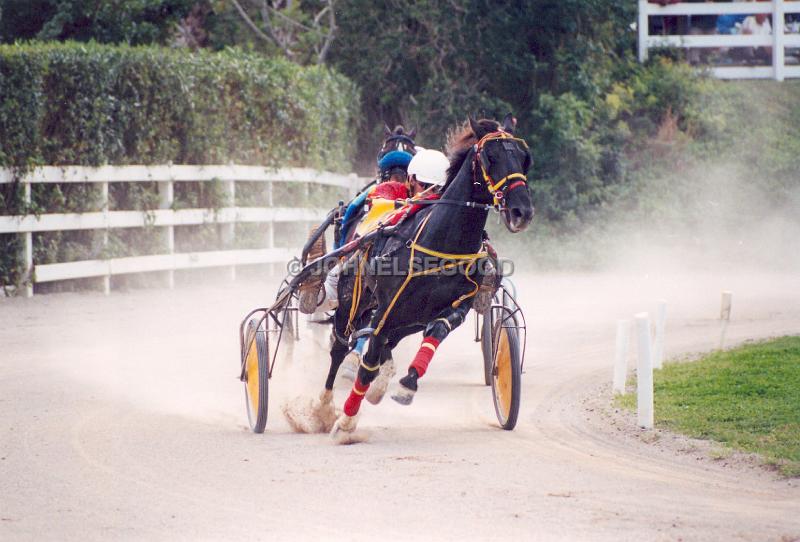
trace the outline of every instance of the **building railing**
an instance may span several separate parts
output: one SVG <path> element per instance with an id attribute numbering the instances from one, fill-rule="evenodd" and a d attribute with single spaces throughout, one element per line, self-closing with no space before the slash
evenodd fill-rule
<path id="1" fill-rule="evenodd" d="M 662 6 L 645 0 L 639 0 L 638 15 L 638 57 L 641 62 L 647 59 L 649 48 L 676 47 L 688 49 L 707 48 L 771 47 L 771 66 L 713 66 L 709 69 L 715 77 L 729 79 L 770 78 L 780 81 L 789 78 L 800 77 L 800 65 L 786 65 L 786 48 L 800 48 L 800 33 L 785 33 L 785 14 L 800 14 L 800 0 L 775 0 L 756 2 L 731 2 L 679 3 Z M 772 17 L 772 35 L 733 34 L 713 35 L 649 35 L 650 18 L 662 16 L 731 15 L 747 15 L 766 14 Z"/>
<path id="2" fill-rule="evenodd" d="M 273 183 L 288 183 L 339 187 L 351 195 L 367 182 L 353 174 L 344 175 L 302 168 L 270 169 L 254 166 L 228 165 L 197 166 L 177 165 L 155 166 L 39 167 L 18 180 L 23 184 L 25 204 L 31 203 L 31 185 L 42 183 L 97 183 L 100 188 L 102 210 L 97 212 L 71 213 L 51 213 L 35 215 L 0 216 L 0 234 L 22 234 L 24 239 L 24 259 L 26 271 L 25 295 L 32 296 L 34 284 L 80 278 L 100 277 L 106 294 L 110 291 L 111 275 L 161 271 L 166 272 L 169 287 L 174 287 L 174 270 L 228 266 L 234 278 L 237 265 L 284 263 L 297 254 L 299 249 L 275 248 L 274 223 L 314 223 L 324 218 L 329 210 L 304 207 L 275 206 L 272 197 Z M 167 251 L 163 254 L 33 265 L 33 233 L 73 230 L 102 230 L 107 241 L 108 230 L 120 228 L 142 228 L 152 226 L 164 230 Z M 265 223 L 267 227 L 263 248 L 175 253 L 175 226 L 225 224 L 227 240 L 232 242 L 236 223 Z M 174 182 L 223 182 L 231 206 L 218 209 L 174 209 Z M 109 210 L 108 183 L 133 183 L 137 182 L 158 182 L 159 208 L 147 211 L 125 210 Z M 266 183 L 266 201 L 263 207 L 235 207 L 236 183 L 240 181 Z M 12 171 L 0 169 L 0 184 L 14 182 Z"/>

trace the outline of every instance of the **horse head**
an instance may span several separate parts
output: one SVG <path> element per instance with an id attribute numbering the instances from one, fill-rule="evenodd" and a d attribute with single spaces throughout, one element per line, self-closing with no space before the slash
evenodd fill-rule
<path id="1" fill-rule="evenodd" d="M 411 157 L 416 154 L 416 146 L 414 140 L 416 133 L 416 128 L 407 133 L 405 129 L 402 125 L 397 125 L 393 131 L 387 125 L 384 125 L 384 130 L 385 138 L 379 151 L 377 157 L 380 173 L 381 181 L 391 181 L 405 182 L 407 174 L 406 168 Z"/>
<path id="2" fill-rule="evenodd" d="M 516 121 L 510 112 L 504 119 L 502 124 L 486 119 L 477 121 L 470 117 L 469 124 L 474 138 L 472 172 L 473 172 L 474 200 L 481 202 L 492 202 L 499 208 L 504 222 L 508 230 L 514 233 L 522 231 L 528 226 L 535 214 L 527 184 L 527 171 L 533 162 L 527 145 L 524 140 L 514 137 Z"/>
<path id="3" fill-rule="evenodd" d="M 406 152 L 412 155 L 416 154 L 416 146 L 414 140 L 416 133 L 416 129 L 407 132 L 402 125 L 398 125 L 392 130 L 384 123 L 384 140 L 378 154 L 378 160 L 390 152 L 395 151 L 401 151 Z"/>

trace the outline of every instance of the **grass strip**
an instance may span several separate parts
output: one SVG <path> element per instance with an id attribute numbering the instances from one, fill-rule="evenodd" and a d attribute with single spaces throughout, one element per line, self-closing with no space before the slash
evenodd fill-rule
<path id="1" fill-rule="evenodd" d="M 655 372 L 655 421 L 657 426 L 696 438 L 711 439 L 737 449 L 760 454 L 767 464 L 775 466 L 784 476 L 800 476 L 800 337 L 783 337 L 772 340 L 748 344 L 732 350 L 712 353 L 692 363 L 666 363 L 663 369 Z M 617 399 L 617 404 L 633 411 L 636 407 L 636 393 L 630 393 Z"/>

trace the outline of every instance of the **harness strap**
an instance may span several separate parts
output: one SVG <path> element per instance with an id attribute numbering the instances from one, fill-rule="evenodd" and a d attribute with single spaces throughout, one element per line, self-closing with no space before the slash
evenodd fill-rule
<path id="1" fill-rule="evenodd" d="M 446 253 L 426 248 L 415 242 L 411 244 L 411 248 L 413 248 L 428 255 L 448 260 L 459 260 L 463 261 L 479 259 L 488 255 L 486 252 L 481 252 L 473 254 L 458 254 Z"/>
<path id="2" fill-rule="evenodd" d="M 410 244 L 409 269 L 405 279 L 391 301 L 372 335 L 378 335 L 400 296 L 413 278 L 434 274 L 440 271 L 454 268 L 464 262 L 469 262 L 464 273 L 466 279 L 473 284 L 473 290 L 461 296 L 450 305 L 454 308 L 458 307 L 462 302 L 475 296 L 479 290 L 479 286 L 470 276 L 472 268 L 478 260 L 487 256 L 487 252 L 481 252 L 474 254 L 451 254 L 437 251 L 420 246 L 417 241 L 432 215 L 429 214 L 420 226 L 413 240 Z M 413 268 L 414 257 L 416 250 L 432 256 L 451 261 L 433 269 L 424 270 L 414 273 Z"/>
<path id="3" fill-rule="evenodd" d="M 357 257 L 361 258 L 357 267 L 353 290 L 351 298 L 351 305 L 345 332 L 348 336 L 354 331 L 353 324 L 361 298 L 363 290 L 363 272 L 367 259 L 368 249 L 362 254 L 357 253 Z"/>

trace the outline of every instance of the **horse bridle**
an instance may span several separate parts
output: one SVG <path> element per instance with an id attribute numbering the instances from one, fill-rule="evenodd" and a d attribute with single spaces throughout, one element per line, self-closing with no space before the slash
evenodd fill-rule
<path id="1" fill-rule="evenodd" d="M 408 145 L 410 149 L 408 152 L 413 155 L 416 153 L 415 149 L 416 145 L 413 139 L 406 135 L 402 134 L 395 134 L 397 135 L 392 135 L 386 138 L 378 154 L 378 160 L 387 153 L 392 151 L 384 151 L 384 149 L 390 142 L 399 141 Z"/>
<path id="2" fill-rule="evenodd" d="M 475 173 L 479 170 L 486 188 L 493 197 L 493 203 L 496 208 L 503 209 L 505 195 L 517 188 L 527 186 L 527 176 L 523 173 L 512 173 L 497 181 L 493 180 L 488 171 L 489 167 L 488 159 L 482 151 L 486 143 L 490 141 L 502 141 L 504 149 L 509 153 L 516 149 L 511 145 L 520 144 L 527 152 L 528 146 L 524 139 L 517 138 L 502 130 L 484 135 L 474 146 L 475 154 L 473 164 L 473 185 L 481 185 L 480 181 L 475 179 Z M 502 187 L 514 178 L 519 180 L 510 183 L 504 192 Z"/>

